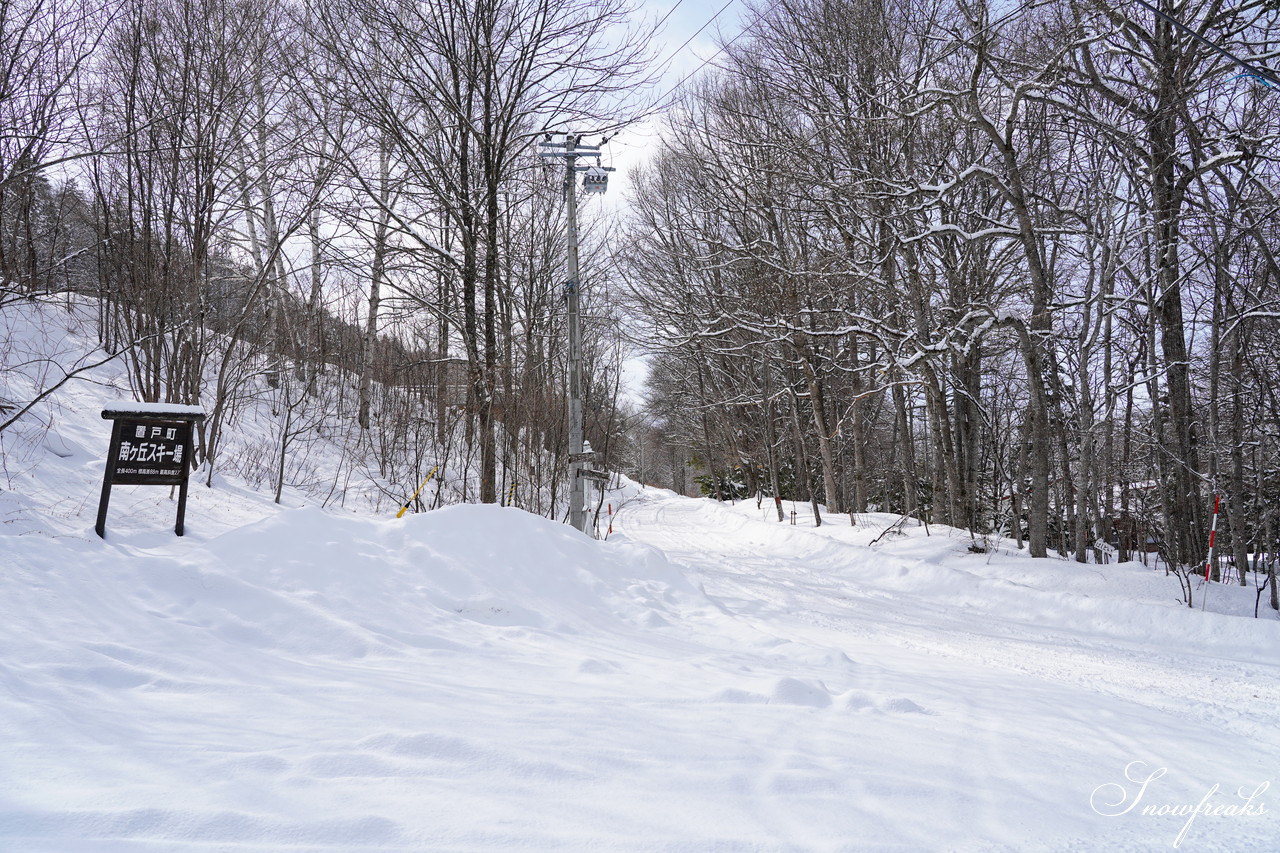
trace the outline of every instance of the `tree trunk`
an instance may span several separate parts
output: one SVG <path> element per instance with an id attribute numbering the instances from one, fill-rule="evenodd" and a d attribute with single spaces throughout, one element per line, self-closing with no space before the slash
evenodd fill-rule
<path id="1" fill-rule="evenodd" d="M 365 325 L 362 339 L 357 422 L 361 429 L 369 431 L 371 423 L 370 415 L 373 365 L 377 339 L 378 317 L 382 285 L 385 274 L 388 245 L 390 188 L 389 173 L 389 157 L 385 143 L 379 150 L 378 218 L 374 225 L 373 248 Z"/>
<path id="2" fill-rule="evenodd" d="M 903 482 L 903 515 L 914 516 L 918 513 L 918 474 L 915 455 L 914 438 L 911 427 L 905 392 L 901 384 L 894 382 L 892 393 L 897 423 L 896 430 L 903 454 L 901 471 Z"/>

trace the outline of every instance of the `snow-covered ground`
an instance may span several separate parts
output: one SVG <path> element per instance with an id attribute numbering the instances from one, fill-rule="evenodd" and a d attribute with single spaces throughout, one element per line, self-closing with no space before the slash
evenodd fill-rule
<path id="1" fill-rule="evenodd" d="M 1253 619 L 1254 590 L 1213 585 L 1206 612 L 1181 605 L 1177 580 L 1137 564 L 1099 566 L 1030 559 L 1000 543 L 978 555 L 957 531 L 910 525 L 888 534 L 894 516 L 833 517 L 818 529 L 800 506 L 797 526 L 770 521 L 770 506 L 722 505 L 629 485 L 611 494 L 614 533 L 603 543 L 522 511 L 463 505 L 398 519 L 323 510 L 288 492 L 284 507 L 228 478 L 192 487 L 185 538 L 172 535 L 174 503 L 167 487 L 116 487 L 105 542 L 92 531 L 109 425 L 97 416 L 113 389 L 79 384 L 64 394 L 51 430 L 6 439 L 0 508 L 0 848 L 17 853 L 209 853 L 213 851 L 1152 851 L 1280 850 L 1280 622 L 1266 607 Z"/>
<path id="2" fill-rule="evenodd" d="M 1175 583 L 1138 565 L 1098 567 L 966 552 L 968 541 L 948 531 L 915 529 L 872 550 L 855 542 L 882 531 L 886 517 L 864 516 L 862 526 L 791 527 L 758 519 L 753 503 L 730 508 L 653 491 L 630 496 L 605 543 L 517 510 L 462 505 L 395 521 L 292 508 L 243 525 L 250 494 L 193 491 L 191 535 L 173 538 L 161 512 L 98 541 L 87 517 L 55 523 L 35 512 L 6 512 L 0 578 L 0 768 L 0 849 L 17 851 L 532 850 L 1151 850 L 1172 847 L 1188 818 L 1142 814 L 1146 806 L 1198 806 L 1236 806 L 1241 815 L 1198 815 L 1182 839 L 1182 850 L 1273 850 L 1279 828 L 1271 790 L 1280 742 L 1280 630 L 1275 622 L 1178 607 Z"/>

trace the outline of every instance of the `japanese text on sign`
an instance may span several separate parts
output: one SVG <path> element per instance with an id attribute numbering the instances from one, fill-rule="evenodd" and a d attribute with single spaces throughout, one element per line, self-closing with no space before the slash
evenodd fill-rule
<path id="1" fill-rule="evenodd" d="M 168 422 L 124 421 L 121 425 L 120 438 L 113 448 L 114 466 L 111 475 L 113 482 L 139 484 L 177 484 L 187 476 L 186 464 L 190 456 L 191 428 L 189 424 Z"/>

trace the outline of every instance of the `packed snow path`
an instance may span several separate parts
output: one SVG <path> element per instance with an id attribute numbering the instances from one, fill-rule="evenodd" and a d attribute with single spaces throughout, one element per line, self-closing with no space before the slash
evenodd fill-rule
<path id="1" fill-rule="evenodd" d="M 310 851 L 1020 851 L 1272 850 L 1280 833 L 1273 782 L 1280 753 L 1280 624 L 1177 606 L 1177 583 L 1140 565 L 1082 566 L 995 550 L 975 555 L 956 531 L 915 527 L 865 547 L 895 520 L 888 515 L 780 525 L 751 502 L 732 507 L 629 487 L 606 543 L 516 510 L 463 505 L 400 520 L 274 507 L 228 488 L 193 492 L 187 538 L 168 535 L 172 510 L 161 493 L 140 491 L 102 542 L 85 512 L 56 515 L 8 491 L 0 494 L 0 852 L 31 853 L 176 853 Z M 1226 612 L 1251 611 L 1253 591 L 1214 588 Z M 1234 808 L 1234 815 L 1168 815 L 1202 803 Z"/>
<path id="2" fill-rule="evenodd" d="M 625 507 L 614 527 L 630 538 L 656 547 L 702 582 L 707 595 L 755 635 L 750 659 L 776 655 L 779 666 L 745 699 L 804 702 L 828 711 L 808 716 L 793 743 L 829 760 L 809 784 L 845 792 L 838 837 L 863 839 L 848 849 L 1165 849 L 1239 850 L 1280 843 L 1274 814 L 1265 814 L 1268 784 L 1280 768 L 1280 688 L 1276 625 L 1135 600 L 1152 593 L 1152 572 L 1137 565 L 1095 566 L 969 552 L 969 540 L 945 528 L 931 536 L 916 525 L 900 538 L 889 533 L 883 556 L 854 543 L 881 539 L 893 516 L 862 515 L 858 531 L 839 515 L 817 530 L 803 508 L 799 526 L 777 523 L 774 508 L 642 496 Z M 1149 806 L 1200 804 L 1215 784 L 1221 788 L 1204 806 L 1244 805 L 1237 792 L 1259 793 L 1247 810 L 1264 814 L 1209 817 L 1141 814 Z M 767 679 L 783 669 L 792 673 L 768 692 Z M 1136 782 L 1165 770 L 1144 792 Z M 758 674 L 744 655 L 743 676 Z M 781 766 L 804 759 L 780 754 Z"/>

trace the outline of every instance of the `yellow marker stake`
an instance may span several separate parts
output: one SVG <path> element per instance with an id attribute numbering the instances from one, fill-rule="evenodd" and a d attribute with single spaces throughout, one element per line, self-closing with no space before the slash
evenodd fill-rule
<path id="1" fill-rule="evenodd" d="M 432 478 L 439 466 L 435 465 L 431 470 L 425 479 L 409 500 L 399 511 L 396 517 L 401 518 L 412 503 L 418 496 Z"/>

